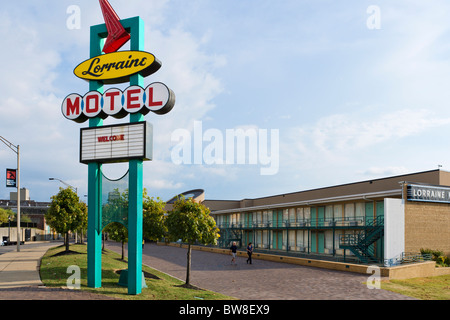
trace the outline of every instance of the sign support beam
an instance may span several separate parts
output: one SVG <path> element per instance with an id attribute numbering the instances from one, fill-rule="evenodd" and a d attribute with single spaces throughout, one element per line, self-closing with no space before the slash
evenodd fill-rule
<path id="1" fill-rule="evenodd" d="M 101 175 L 102 163 L 90 163 L 88 166 L 88 250 L 87 255 L 88 283 L 88 287 L 95 288 L 101 288 L 101 278 L 102 280 L 101 267 L 102 262 L 101 251 L 102 239 L 101 235 L 102 231 L 101 221 L 102 215 L 101 196 L 102 192 L 101 179 Z M 90 44 L 90 58 L 101 55 L 101 48 L 105 38 L 106 28 L 99 25 L 91 27 Z M 96 81 L 89 81 L 89 89 L 92 91 L 98 91 L 103 93 L 103 83 Z M 89 120 L 89 127 L 99 127 L 103 125 L 103 119 L 99 118 L 94 118 Z"/>
<path id="2" fill-rule="evenodd" d="M 142 289 L 142 252 L 143 230 L 143 160 L 129 160 L 129 202 L 128 221 L 129 221 L 128 234 L 128 294 L 133 295 L 140 294 Z M 131 42 L 131 50 L 140 51 L 144 51 L 144 24 L 142 18 L 136 17 L 122 22 L 125 29 L 130 28 Z M 142 75 L 137 74 L 130 77 L 130 85 L 144 86 L 144 79 Z M 140 113 L 130 114 L 130 122 L 133 123 L 143 121 L 145 117 Z"/>

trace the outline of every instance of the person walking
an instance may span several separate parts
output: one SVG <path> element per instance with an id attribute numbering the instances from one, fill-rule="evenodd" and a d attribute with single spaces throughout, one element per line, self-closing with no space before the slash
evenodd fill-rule
<path id="1" fill-rule="evenodd" d="M 237 249 L 236 242 L 233 242 L 231 247 L 230 248 L 231 253 L 232 257 L 231 264 L 236 263 L 236 261 L 235 261 Z"/>
<path id="2" fill-rule="evenodd" d="M 252 260 L 253 246 L 251 242 L 250 242 L 247 247 L 247 253 L 248 255 L 247 264 L 252 264 Z"/>

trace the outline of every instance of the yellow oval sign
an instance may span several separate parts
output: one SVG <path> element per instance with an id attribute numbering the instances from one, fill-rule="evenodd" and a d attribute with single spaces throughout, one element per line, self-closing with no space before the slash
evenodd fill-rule
<path id="1" fill-rule="evenodd" d="M 138 73 L 142 74 L 145 77 L 154 73 L 161 67 L 161 63 L 151 53 L 140 51 L 121 51 L 98 56 L 85 61 L 78 65 L 74 70 L 74 74 L 78 77 L 85 80 L 95 80 L 102 81 L 107 84 L 112 84 L 128 82 L 131 75 Z"/>

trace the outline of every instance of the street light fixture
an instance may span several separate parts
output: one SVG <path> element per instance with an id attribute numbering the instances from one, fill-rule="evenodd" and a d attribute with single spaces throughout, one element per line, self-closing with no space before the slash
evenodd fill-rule
<path id="1" fill-rule="evenodd" d="M 16 146 L 14 145 L 6 139 L 1 136 L 0 135 L 0 140 L 14 152 L 17 154 L 17 175 L 16 179 L 17 179 L 16 185 L 17 189 L 17 252 L 20 252 L 20 146 L 18 145 Z"/>
<path id="2" fill-rule="evenodd" d="M 60 179 L 56 178 L 49 178 L 49 180 L 57 180 L 67 186 L 74 190 L 76 193 L 77 195 L 77 188 L 70 185 Z"/>

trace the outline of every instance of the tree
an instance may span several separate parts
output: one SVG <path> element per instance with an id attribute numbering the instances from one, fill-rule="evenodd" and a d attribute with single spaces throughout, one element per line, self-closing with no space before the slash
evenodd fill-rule
<path id="1" fill-rule="evenodd" d="M 65 235 L 66 254 L 69 252 L 69 232 L 73 232 L 80 228 L 83 224 L 85 219 L 87 219 L 87 214 L 85 208 L 76 193 L 70 188 L 65 189 L 61 188 L 58 194 L 52 197 L 52 202 L 50 207 L 45 216 L 48 225 L 57 232 Z"/>
<path id="2" fill-rule="evenodd" d="M 125 226 L 118 222 L 112 222 L 105 227 L 105 232 L 107 232 L 109 237 L 113 240 L 119 242 L 121 242 L 122 246 L 122 255 L 121 259 L 124 260 L 124 244 L 128 242 L 128 230 Z"/>
<path id="3" fill-rule="evenodd" d="M 211 244 L 215 245 L 219 236 L 219 230 L 216 225 L 215 221 L 210 215 L 210 210 L 201 203 L 194 202 L 192 198 L 185 200 L 184 197 L 179 199 L 174 203 L 173 210 L 170 211 L 166 219 L 169 236 L 170 240 L 175 241 L 179 239 L 188 244 L 186 282 L 184 286 L 191 287 L 190 282 L 191 256 L 191 245 L 197 242 L 206 245 Z"/>
<path id="4" fill-rule="evenodd" d="M 109 238 L 122 244 L 122 260 L 124 260 L 124 246 L 128 241 L 128 231 L 127 227 L 128 221 L 128 189 L 121 193 L 120 194 L 119 188 L 115 188 L 112 192 L 109 193 L 107 201 L 102 208 L 102 223 L 105 227 L 104 230 L 104 234 L 107 233 Z M 103 249 L 105 244 L 105 241 L 103 241 Z"/>
<path id="5" fill-rule="evenodd" d="M 7 223 L 9 219 L 7 218 L 11 217 L 12 218 L 15 214 L 12 210 L 8 209 L 4 209 L 0 208 L 0 224 L 5 223 Z"/>
<path id="6" fill-rule="evenodd" d="M 80 232 L 81 236 L 80 239 L 80 243 L 83 244 L 83 235 L 87 230 L 87 226 L 88 218 L 87 220 L 88 215 L 87 206 L 85 202 L 80 201 L 79 205 L 80 205 L 81 212 L 78 218 L 79 220 L 79 225 L 77 229 L 76 228 L 76 232 Z"/>
<path id="7" fill-rule="evenodd" d="M 17 213 L 12 211 L 11 209 L 4 209 L 0 208 L 0 224 L 2 223 L 6 223 L 10 220 L 11 221 L 17 221 Z M 21 222 L 31 222 L 31 218 L 25 214 L 21 214 Z"/>
<path id="8" fill-rule="evenodd" d="M 159 198 L 155 199 L 148 196 L 146 191 L 144 188 L 143 215 L 143 237 L 150 240 L 156 241 L 164 237 L 167 233 L 167 227 L 165 223 L 165 203 Z"/>

